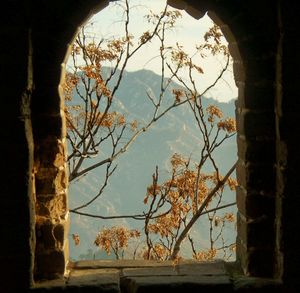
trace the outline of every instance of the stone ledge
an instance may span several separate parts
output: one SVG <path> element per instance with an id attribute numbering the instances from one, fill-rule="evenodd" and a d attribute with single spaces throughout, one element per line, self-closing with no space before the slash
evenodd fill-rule
<path id="1" fill-rule="evenodd" d="M 155 267 L 153 268 L 162 267 L 174 267 L 173 262 L 171 261 L 163 261 L 141 260 L 84 260 L 83 261 L 73 262 L 69 262 L 69 269 L 72 270 L 90 269 L 111 268 L 125 269 L 130 268 L 144 268 Z M 183 260 L 175 267 L 197 266 L 197 270 L 201 268 L 206 271 L 214 270 L 216 269 L 220 270 L 225 271 L 224 265 L 224 261 L 220 260 L 216 260 L 208 262 L 201 262 L 194 260 Z"/>
<path id="2" fill-rule="evenodd" d="M 66 283 L 67 286 L 82 286 L 94 284 L 95 286 L 99 285 L 112 284 L 119 286 L 120 275 L 120 271 L 117 269 L 88 269 L 86 270 L 74 270 L 70 272 L 70 275 Z"/>
<path id="3" fill-rule="evenodd" d="M 205 292 L 216 292 L 216 290 L 221 291 L 224 293 L 233 291 L 232 283 L 230 281 L 229 276 L 224 275 L 222 276 L 188 276 L 190 275 L 182 276 L 138 276 L 126 278 L 121 279 L 121 293 L 144 293 L 149 292 L 161 293 L 170 292 L 174 293 L 187 291 L 190 292 L 200 292 L 200 290 L 205 290 Z"/>
<path id="4" fill-rule="evenodd" d="M 145 267 L 127 268 L 122 269 L 122 277 L 135 277 L 146 276 L 144 277 L 153 276 L 191 276 L 195 278 L 198 276 L 215 276 L 226 275 L 226 272 L 223 263 L 205 263 L 201 264 L 197 263 L 191 264 L 182 264 L 175 266 L 172 265 L 164 266 Z"/>
<path id="5" fill-rule="evenodd" d="M 237 273 L 234 268 L 235 263 L 225 263 L 221 261 L 204 262 L 202 263 L 192 260 L 185 260 L 174 266 L 171 261 L 164 262 L 136 260 L 96 260 L 94 261 L 81 261 L 71 264 L 69 268 L 70 272 L 69 276 L 64 279 L 41 282 L 37 284 L 30 292 L 41 293 L 46 291 L 55 292 L 73 293 L 77 292 L 136 293 L 150 293 L 170 292 L 174 293 L 187 291 L 190 292 L 241 292 L 249 293 L 256 292 L 284 292 L 278 280 L 247 277 Z"/>
<path id="6" fill-rule="evenodd" d="M 233 279 L 233 285 L 234 291 L 239 292 L 251 293 L 252 292 L 270 292 L 275 293 L 286 292 L 288 292 L 283 290 L 282 283 L 278 280 L 276 280 L 267 278 L 247 277 L 243 276 L 239 276 Z"/>

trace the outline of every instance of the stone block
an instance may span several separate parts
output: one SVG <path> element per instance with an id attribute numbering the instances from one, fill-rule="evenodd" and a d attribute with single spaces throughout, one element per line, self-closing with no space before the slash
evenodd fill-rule
<path id="1" fill-rule="evenodd" d="M 48 85 L 41 87 L 40 87 L 35 90 L 32 102 L 33 107 L 33 111 L 37 111 L 37 115 L 42 116 L 47 115 L 56 116 L 60 114 L 60 109 L 62 108 L 63 104 L 58 92 L 58 86 L 59 85 L 56 84 L 52 85 Z M 60 72 L 59 75 L 57 76 L 60 76 Z M 48 82 L 48 79 L 47 81 L 44 82 Z M 46 75 L 47 77 L 47 72 Z"/>
<path id="2" fill-rule="evenodd" d="M 80 290 L 80 292 L 84 291 L 89 292 L 120 292 L 119 276 L 120 272 L 116 269 L 87 269 L 85 270 L 73 270 L 70 274 L 69 278 L 67 282 L 67 290 L 70 290 L 72 292 L 76 292 Z"/>
<path id="3" fill-rule="evenodd" d="M 217 290 L 222 290 L 222 292 L 232 292 L 232 285 L 228 276 L 169 276 L 168 277 L 162 276 L 141 276 L 126 278 L 121 278 L 121 291 L 125 293 L 148 293 L 153 292 L 160 293 L 171 292 L 175 293 L 180 292 L 203 292 L 217 292 Z"/>
<path id="4" fill-rule="evenodd" d="M 41 292 L 42 293 L 46 291 L 47 292 L 65 292 L 65 286 L 66 282 L 65 278 L 59 278 L 51 280 L 44 281 L 46 280 L 36 282 L 34 285 L 33 289 L 32 287 L 32 292 L 37 293 Z"/>
<path id="5" fill-rule="evenodd" d="M 156 267 L 172 265 L 172 261 L 164 261 L 166 262 L 147 260 L 135 260 L 125 259 L 123 260 L 117 260 L 119 261 L 111 260 L 83 260 L 75 263 L 74 266 L 75 269 L 85 269 L 92 268 L 97 269 L 104 268 L 117 268 L 121 269 L 121 268 L 152 267 Z"/>
<path id="6" fill-rule="evenodd" d="M 48 162 L 43 162 L 43 165 L 45 165 L 45 168 L 44 166 L 40 166 L 38 167 L 36 172 L 35 175 L 36 180 L 46 180 L 50 178 L 52 180 L 56 177 L 59 170 L 57 167 L 52 166 L 48 166 L 46 165 L 50 163 Z"/>
<path id="7" fill-rule="evenodd" d="M 41 178 L 36 178 L 35 183 L 36 181 L 36 193 L 38 198 L 44 195 L 48 195 L 52 194 L 53 196 L 57 193 L 55 184 L 54 183 L 54 178 L 51 178 L 49 175 L 49 178 L 39 179 Z"/>
<path id="8" fill-rule="evenodd" d="M 246 162 L 251 161 L 249 162 L 271 163 L 275 162 L 276 158 L 276 146 L 274 141 L 272 140 L 263 141 L 251 140 L 246 140 L 245 137 L 238 135 L 237 140 L 238 150 L 238 154 L 239 158 Z"/>
<path id="9" fill-rule="evenodd" d="M 237 120 L 236 118 L 237 124 L 237 130 L 240 135 L 244 135 L 248 139 L 254 139 L 262 141 L 270 140 L 274 140 L 275 136 L 275 117 L 274 110 L 266 111 L 255 111 L 241 108 L 236 111 Z"/>
<path id="10" fill-rule="evenodd" d="M 274 273 L 274 250 L 266 248 L 255 248 L 247 246 L 239 237 L 238 234 L 237 241 L 237 259 L 241 266 L 241 268 L 246 276 L 261 277 L 272 278 Z"/>
<path id="11" fill-rule="evenodd" d="M 247 62 L 244 61 L 245 77 L 245 83 L 249 85 L 254 85 L 262 87 L 263 86 L 274 86 L 274 82 L 276 79 L 276 52 L 269 51 L 271 52 L 265 56 L 258 56 L 247 60 Z"/>
<path id="12" fill-rule="evenodd" d="M 39 169 L 46 168 L 56 168 L 60 166 L 55 166 L 54 163 L 56 159 L 57 154 L 64 154 L 65 152 L 65 146 L 59 136 L 54 135 L 50 132 L 47 136 L 40 136 L 36 143 L 35 151 L 36 155 L 36 160 L 38 163 L 37 167 L 39 172 Z M 56 120 L 56 121 L 61 119 L 60 116 L 52 117 L 54 116 L 42 117 L 42 119 L 46 119 L 49 118 L 51 122 L 52 118 Z M 52 127 L 55 128 L 55 124 L 53 124 Z"/>
<path id="13" fill-rule="evenodd" d="M 46 171 L 38 172 L 35 177 L 35 181 L 36 193 L 38 198 L 52 194 L 53 195 L 61 194 L 64 193 L 67 187 L 68 183 L 68 177 L 65 170 L 64 171 L 63 167 L 59 169 L 57 168 L 42 168 Z"/>
<path id="14" fill-rule="evenodd" d="M 54 226 L 50 220 L 42 222 L 38 222 L 36 225 L 36 242 L 37 244 L 36 251 L 44 251 L 48 249 L 55 249 L 56 245 L 56 241 L 55 237 L 53 233 Z"/>
<path id="15" fill-rule="evenodd" d="M 274 195 L 266 194 L 263 192 L 248 192 L 239 185 L 236 189 L 237 197 L 236 195 L 237 206 L 240 213 L 246 217 L 254 219 L 264 216 L 264 215 L 270 218 L 274 218 L 275 214 L 275 200 Z"/>
<path id="16" fill-rule="evenodd" d="M 64 276 L 65 270 L 66 265 L 65 254 L 64 250 L 49 250 L 51 251 L 36 254 L 36 264 L 35 271 L 36 279 L 51 279 L 60 278 Z"/>
<path id="17" fill-rule="evenodd" d="M 64 242 L 65 236 L 65 225 L 61 224 L 58 224 L 54 226 L 53 231 L 53 235 L 55 239 L 58 243 L 60 247 L 62 247 Z"/>
<path id="18" fill-rule="evenodd" d="M 126 277 L 143 276 L 173 276 L 177 275 L 186 276 L 213 276 L 224 275 L 225 273 L 224 261 L 212 261 L 210 262 L 185 262 L 174 265 L 168 261 L 166 266 L 141 267 L 131 268 L 124 268 L 122 271 L 122 276 Z"/>
<path id="19" fill-rule="evenodd" d="M 280 293 L 284 292 L 283 289 L 281 282 L 279 280 L 275 280 L 271 278 L 266 278 L 246 277 L 238 277 L 234 279 L 234 291 L 237 292 L 246 293 L 250 293 L 254 292 L 259 293 L 269 292 L 276 293 Z"/>
<path id="20" fill-rule="evenodd" d="M 145 268 L 154 268 L 156 269 L 162 267 L 174 267 L 172 261 L 165 261 L 143 260 L 135 260 L 125 259 L 123 260 L 84 260 L 76 262 L 72 265 L 74 269 L 89 269 L 94 268 L 92 269 L 111 268 L 126 269 Z M 199 263 L 198 261 L 190 259 L 192 260 L 181 260 L 178 266 L 182 269 L 187 269 L 191 266 L 197 268 L 197 272 L 203 273 L 209 271 L 215 271 L 222 272 L 224 269 L 224 265 L 223 261 L 218 260 L 209 262 Z"/>
<path id="21" fill-rule="evenodd" d="M 246 77 L 245 78 L 245 73 L 244 66 L 242 61 L 234 60 L 233 65 L 234 81 L 235 79 L 237 85 L 238 84 L 241 82 L 244 82 Z M 231 45 L 231 50 L 234 50 L 232 49 L 233 45 Z M 233 52 L 231 53 L 238 54 L 234 52 Z M 239 97 L 240 99 L 240 96 Z"/>
<path id="22" fill-rule="evenodd" d="M 44 139 L 48 137 L 50 135 L 55 137 L 59 139 L 63 138 L 63 123 L 62 118 L 60 114 L 60 112 L 59 111 L 57 115 L 36 115 L 32 117 L 32 121 L 34 129 L 35 135 L 40 139 Z"/>
<path id="23" fill-rule="evenodd" d="M 67 195 L 64 193 L 63 193 L 56 195 L 42 196 L 38 197 L 38 202 L 36 208 L 36 213 L 41 216 L 49 217 L 50 218 L 54 221 L 59 221 L 64 218 L 67 211 Z"/>
<path id="24" fill-rule="evenodd" d="M 265 215 L 259 217 L 254 219 L 250 219 L 245 217 L 239 213 L 237 215 L 237 230 L 238 236 L 243 242 L 243 243 L 249 247 L 252 247 L 264 249 L 270 249 L 270 250 L 274 249 L 275 243 L 275 228 L 274 219 Z"/>
<path id="25" fill-rule="evenodd" d="M 240 160 L 239 161 L 236 168 L 236 173 L 238 182 L 244 189 L 251 190 L 257 192 L 262 192 L 267 194 L 271 194 L 275 191 L 276 183 L 276 177 L 275 166 L 272 164 L 260 164 L 259 162 L 255 163 L 245 163 Z"/>
<path id="26" fill-rule="evenodd" d="M 237 106 L 241 108 L 263 110 L 267 110 L 271 111 L 274 109 L 274 105 L 276 93 L 276 88 L 273 83 L 266 83 L 253 85 L 248 83 L 239 83 L 239 97 L 237 101 L 238 105 Z"/>
<path id="27" fill-rule="evenodd" d="M 243 58 L 247 63 L 252 64 L 258 63 L 257 65 L 263 60 L 267 60 L 268 58 L 276 56 L 278 35 L 274 31 L 266 36 L 266 27 L 263 27 L 264 31 L 260 30 L 256 31 L 251 31 L 254 33 L 251 35 L 249 34 L 248 36 L 242 39 L 238 40 L 238 44 L 241 54 L 245 58 Z M 256 70 L 258 75 L 260 74 L 259 68 L 257 66 Z M 249 24 L 246 25 L 253 25 L 253 23 Z M 253 71 L 253 75 L 256 73 Z M 256 19 L 257 24 L 258 19 Z M 274 61 L 275 63 L 275 58 Z"/>

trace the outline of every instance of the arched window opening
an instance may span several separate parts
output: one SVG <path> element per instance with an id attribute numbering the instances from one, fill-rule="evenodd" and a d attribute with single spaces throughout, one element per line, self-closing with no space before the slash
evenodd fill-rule
<path id="1" fill-rule="evenodd" d="M 68 252 L 69 216 L 67 168 L 65 157 L 66 144 L 65 111 L 61 96 L 66 60 L 66 51 L 78 27 L 88 15 L 111 2 L 117 1 L 101 0 L 67 1 L 36 1 L 34 5 L 8 5 L 2 28 L 4 44 L 2 55 L 5 104 L 2 151 L 4 160 L 2 224 L 4 239 L 2 243 L 2 259 L 5 265 L 2 287 L 9 291 L 88 290 L 96 287 L 100 290 L 98 281 L 104 276 L 97 270 L 104 262 L 79 262 L 65 269 L 69 259 Z M 287 291 L 298 288 L 297 267 L 298 246 L 291 223 L 297 223 L 297 183 L 295 179 L 297 160 L 297 135 L 292 131 L 298 102 L 294 93 L 296 88 L 295 61 L 294 55 L 296 26 L 290 23 L 296 7 L 283 1 L 270 1 L 264 5 L 258 2 L 205 0 L 167 0 L 172 4 L 196 17 L 202 17 L 205 11 L 221 28 L 229 43 L 230 50 L 234 58 L 235 79 L 239 89 L 238 100 L 236 104 L 238 156 L 237 175 L 239 182 L 237 193 L 238 218 L 237 223 L 237 268 L 243 269 L 244 276 L 216 274 L 207 278 L 207 264 L 191 265 L 192 275 L 187 275 L 189 287 L 179 273 L 181 266 L 175 267 L 180 288 L 175 288 L 171 274 L 158 279 L 161 270 L 156 270 L 151 286 L 157 288 L 160 283 L 172 290 L 190 287 L 190 279 L 194 283 L 196 291 L 204 286 L 235 291 L 255 291 L 264 287 Z M 169 206 L 180 209 L 186 201 L 179 206 L 181 198 L 189 200 L 191 196 L 184 196 L 188 189 L 183 189 L 179 200 L 176 192 L 180 186 L 177 179 L 169 184 L 164 184 L 173 174 L 172 162 L 162 159 L 157 163 L 160 153 L 155 155 L 149 172 L 143 170 L 136 175 L 135 182 L 127 188 L 121 175 L 116 184 L 121 182 L 127 195 L 141 178 L 139 173 L 147 173 L 148 197 L 145 186 L 137 200 L 143 208 L 160 199 L 162 187 L 169 187 L 173 194 L 173 198 L 167 197 Z M 131 151 L 154 131 L 160 131 L 165 140 L 152 139 L 151 143 L 157 142 L 164 151 L 171 145 L 182 150 L 182 139 L 172 143 L 159 124 L 166 120 L 157 121 L 137 138 L 129 147 Z M 130 118 L 134 111 L 121 115 L 117 111 L 106 121 L 106 126 L 98 120 L 94 120 L 107 132 L 108 126 L 118 122 L 116 128 L 119 132 L 124 125 L 137 129 L 142 126 Z M 197 164 L 191 165 L 197 153 L 190 150 L 186 156 L 177 150 L 177 156 L 169 155 L 179 175 L 189 167 L 197 168 Z M 136 271 L 133 278 L 125 274 L 128 267 L 116 272 L 116 292 L 124 289 L 124 283 L 131 287 L 137 283 Z M 185 85 L 177 79 L 175 91 L 164 90 L 164 100 L 180 103 L 187 97 L 180 87 Z M 166 133 L 185 134 L 192 128 L 186 123 L 173 123 L 173 128 Z M 111 160 L 119 166 L 110 178 L 107 188 L 115 186 L 113 179 L 119 169 L 128 162 L 126 151 L 119 159 L 124 161 Z M 144 99 L 155 107 L 159 93 L 149 90 Z M 178 106 L 169 111 L 164 118 L 171 114 L 178 120 L 186 109 Z M 86 275 L 86 267 L 94 277 L 93 281 L 88 277 L 85 285 L 77 274 L 79 270 Z M 87 158 L 95 155 L 97 143 L 93 143 L 91 152 L 85 154 L 78 145 L 76 151 Z M 53 282 L 43 282 L 43 287 L 33 288 L 36 281 L 60 277 Z M 135 159 L 145 160 L 143 151 L 141 156 L 132 155 L 130 171 L 135 164 Z M 71 203 L 71 212 L 92 212 L 75 206 Z M 149 244 L 156 244 L 154 229 L 159 227 L 153 225 Z M 103 78 L 98 80 L 102 92 L 106 90 L 108 97 L 110 88 L 103 87 Z M 143 84 L 150 84 L 144 75 L 140 74 L 135 81 L 143 80 Z M 94 118 L 89 112 L 97 107 L 93 104 L 83 117 Z M 184 144 L 190 147 L 192 138 L 186 134 Z M 106 221 L 97 220 L 97 232 Z M 124 75 L 134 74 L 136 70 L 125 70 Z M 185 116 L 187 120 L 195 115 L 193 111 Z M 76 241 L 80 240 L 75 231 L 71 231 Z M 145 111 L 142 118 L 147 119 L 150 111 Z M 282 290 L 275 285 L 277 281 L 282 282 Z M 113 263 L 120 267 L 120 262 L 108 262 L 111 268 Z M 132 231 L 133 240 L 141 241 Z M 132 38 L 125 38 L 124 45 L 128 44 Z M 206 214 L 198 219 L 197 224 L 201 223 Z M 136 285 L 134 291 L 145 291 Z M 124 136 L 123 144 L 132 136 Z M 141 219 L 148 214 L 141 210 Z M 79 110 L 74 103 L 73 114 Z M 186 62 L 185 70 L 193 63 Z M 116 95 L 113 101 L 124 98 Z M 73 177 L 84 170 L 79 168 Z M 108 194 L 101 193 L 101 201 Z M 80 214 L 80 221 L 88 218 Z M 193 67 L 191 72 L 196 74 L 197 68 Z M 167 139 L 170 143 L 167 148 L 164 144 Z M 130 127 L 126 133 L 134 134 Z M 148 224 L 156 224 L 150 218 Z M 166 71 L 165 76 L 167 80 L 170 76 Z M 48 288 L 49 283 L 57 288 Z M 149 39 L 147 33 L 142 40 Z M 271 283 L 265 278 L 273 278 Z M 157 150 L 156 144 L 151 153 Z M 74 285 L 74 276 L 78 281 Z"/>
<path id="2" fill-rule="evenodd" d="M 208 260 L 217 257 L 232 261 L 235 257 L 235 178 L 236 146 L 234 112 L 234 100 L 237 96 L 232 69 L 232 61 L 227 48 L 227 44 L 220 30 L 207 15 L 198 20 L 181 11 L 165 5 L 164 1 L 151 1 L 151 8 L 138 1 L 114 1 L 93 18 L 81 29 L 73 46 L 67 67 L 65 88 L 69 175 L 69 205 L 71 214 L 70 243 L 70 260 L 102 258 L 138 258 L 164 260 L 181 257 Z"/>

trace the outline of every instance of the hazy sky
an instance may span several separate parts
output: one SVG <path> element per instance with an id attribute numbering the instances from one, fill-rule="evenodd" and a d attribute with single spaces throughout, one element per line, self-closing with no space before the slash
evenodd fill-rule
<path id="1" fill-rule="evenodd" d="M 185 47 L 183 49 L 191 54 L 195 53 L 195 45 L 203 40 L 203 35 L 213 23 L 207 15 L 199 20 L 193 18 L 181 10 L 182 18 L 178 20 L 176 27 L 173 31 L 169 33 L 168 44 L 173 45 L 177 42 Z M 89 30 L 94 32 L 100 38 L 109 38 L 113 36 L 122 36 L 124 31 L 124 26 L 122 20 L 124 17 L 122 8 L 115 4 L 121 2 L 112 2 L 110 5 L 96 14 L 88 21 L 94 24 Z M 148 13 L 150 9 L 155 12 L 159 12 L 163 10 L 165 5 L 166 0 L 130 0 L 131 7 L 130 24 L 129 28 L 132 35 L 139 37 L 147 28 L 148 23 L 143 16 Z M 152 41 L 150 45 L 148 45 L 138 54 L 132 58 L 128 65 L 127 70 L 132 71 L 143 69 L 149 69 L 160 75 L 160 62 L 159 58 L 155 58 L 158 54 L 157 48 L 159 48 L 159 44 Z M 200 75 L 197 79 L 197 85 L 200 92 L 213 82 L 218 75 L 221 69 L 221 61 L 224 65 L 224 60 L 211 57 L 212 58 L 201 59 L 198 64 L 204 69 L 204 75 Z M 212 97 L 221 101 L 227 101 L 237 97 L 237 89 L 234 82 L 232 72 L 228 72 L 215 88 L 209 92 L 208 96 Z"/>

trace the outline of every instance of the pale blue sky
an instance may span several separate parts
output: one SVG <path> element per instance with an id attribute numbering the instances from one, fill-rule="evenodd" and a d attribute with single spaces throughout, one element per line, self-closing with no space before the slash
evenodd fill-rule
<path id="1" fill-rule="evenodd" d="M 183 48 L 192 55 L 195 51 L 195 44 L 201 42 L 204 34 L 212 24 L 211 19 L 206 15 L 198 21 L 183 11 L 181 11 L 183 17 L 177 22 L 176 29 L 169 34 L 168 44 L 173 45 L 177 42 L 185 47 Z M 108 38 L 119 35 L 123 35 L 124 27 L 122 23 L 123 15 L 123 9 L 113 1 L 107 7 L 96 14 L 88 21 L 94 23 L 90 30 L 100 38 Z M 131 34 L 138 37 L 146 30 L 148 23 L 142 16 L 148 13 L 150 9 L 155 12 L 162 11 L 165 5 L 166 0 L 131 0 L 130 3 L 131 6 L 130 27 Z M 148 69 L 160 74 L 160 62 L 159 58 L 154 58 L 157 54 L 158 43 L 152 42 L 147 46 L 138 54 L 132 58 L 128 65 L 127 70 L 132 71 L 143 69 Z M 221 70 L 221 64 L 224 60 L 212 57 L 199 60 L 199 64 L 204 70 L 205 74 L 196 79 L 198 87 L 200 92 L 212 83 Z M 231 66 L 229 72 L 227 72 L 222 81 L 219 81 L 216 87 L 208 93 L 208 96 L 221 101 L 227 101 L 237 97 L 237 89 L 235 85 Z"/>

